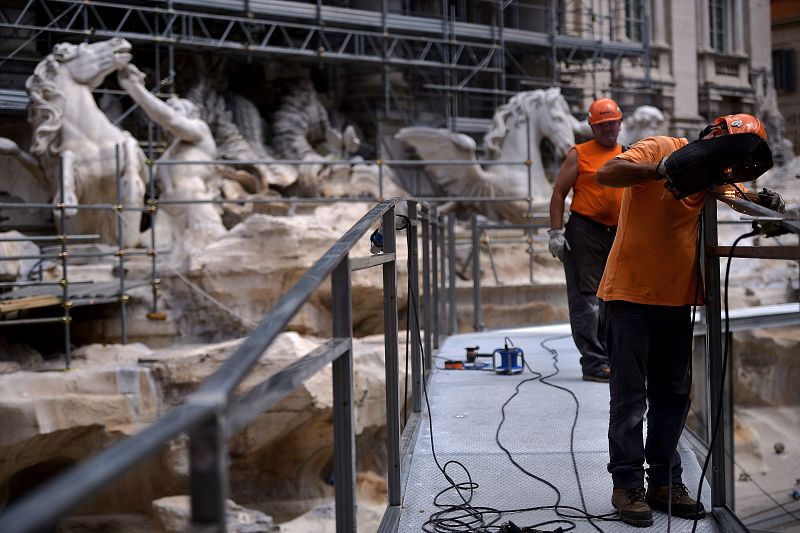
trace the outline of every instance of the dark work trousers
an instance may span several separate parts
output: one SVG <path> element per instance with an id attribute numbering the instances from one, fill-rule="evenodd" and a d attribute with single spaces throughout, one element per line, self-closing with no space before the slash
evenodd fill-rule
<path id="1" fill-rule="evenodd" d="M 565 236 L 571 250 L 566 252 L 564 266 L 565 270 L 570 321 L 573 339 L 581 355 L 580 362 L 584 374 L 595 374 L 608 364 L 607 350 L 598 333 L 599 301 L 596 294 L 616 232 L 616 226 L 605 226 L 573 211 L 566 225 Z"/>
<path id="2" fill-rule="evenodd" d="M 648 463 L 647 474 L 649 485 L 666 487 L 669 483 L 669 466 L 672 461 L 672 484 L 680 483 L 682 471 L 680 454 L 675 450 L 685 422 L 691 385 L 690 365 L 692 345 L 691 315 L 689 306 L 664 306 L 639 304 L 622 301 L 601 302 L 601 325 L 604 331 L 611 361 L 609 440 L 610 461 L 608 467 L 615 488 L 636 488 L 644 486 L 644 460 Z M 647 409 L 647 439 L 643 446 L 643 421 Z"/>

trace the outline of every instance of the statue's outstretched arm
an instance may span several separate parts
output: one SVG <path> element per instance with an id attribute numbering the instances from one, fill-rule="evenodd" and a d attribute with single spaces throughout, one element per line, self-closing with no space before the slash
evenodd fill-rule
<path id="1" fill-rule="evenodd" d="M 144 85 L 144 74 L 133 65 L 130 64 L 118 71 L 118 80 L 120 85 L 141 108 L 150 119 L 179 139 L 185 142 L 199 142 L 203 139 L 205 131 L 201 120 L 186 116 L 165 103 L 148 91 Z"/>

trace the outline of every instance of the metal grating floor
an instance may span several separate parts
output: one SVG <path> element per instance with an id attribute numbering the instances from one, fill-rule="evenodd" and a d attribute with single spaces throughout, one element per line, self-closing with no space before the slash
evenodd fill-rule
<path id="1" fill-rule="evenodd" d="M 587 510 L 595 514 L 611 513 L 611 479 L 606 470 L 607 452 L 608 388 L 605 384 L 582 381 L 578 353 L 569 334 L 568 324 L 542 327 L 496 331 L 452 336 L 441 347 L 428 388 L 436 456 L 440 465 L 452 460 L 462 462 L 477 485 L 471 504 L 499 509 L 515 509 L 556 504 L 556 494 L 553 489 L 520 471 L 496 444 L 495 437 L 501 418 L 501 407 L 519 386 L 519 394 L 505 407 L 506 417 L 499 439 L 523 468 L 557 486 L 561 493 L 561 505 L 582 506 L 570 450 L 570 436 L 576 405 L 569 394 L 536 381 L 526 381 L 534 376 L 526 370 L 521 374 L 511 376 L 473 370 L 442 370 L 444 359 L 464 359 L 464 347 L 479 345 L 483 354 L 502 346 L 504 336 L 508 336 L 516 346 L 521 347 L 531 368 L 546 375 L 554 372 L 553 357 L 539 345 L 545 339 L 562 336 L 546 344 L 558 351 L 559 374 L 547 381 L 571 390 L 580 402 L 578 421 L 575 428 L 574 453 Z M 431 449 L 431 431 L 423 401 L 423 417 L 413 452 L 407 459 L 410 463 L 399 528 L 400 532 L 419 532 L 432 513 L 440 510 L 433 505 L 434 496 L 449 485 L 435 463 Z M 685 441 L 679 445 L 684 469 L 684 481 L 695 496 L 701 468 Z M 558 518 L 552 510 L 504 514 L 495 526 L 510 520 L 519 526 L 531 525 Z M 606 533 L 638 530 L 620 522 L 594 522 Z M 655 511 L 652 531 L 667 531 L 667 515 Z M 672 518 L 671 532 L 690 532 L 692 521 Z M 721 531 L 709 516 L 698 523 L 697 531 L 707 533 Z M 466 474 L 456 467 L 448 467 L 448 473 L 457 482 L 467 482 Z M 597 531 L 587 520 L 576 520 L 575 532 Z M 708 484 L 703 489 L 703 504 L 710 509 Z M 443 499 L 447 503 L 456 503 L 457 496 L 451 492 Z M 554 530 L 559 524 L 541 527 L 547 531 Z"/>

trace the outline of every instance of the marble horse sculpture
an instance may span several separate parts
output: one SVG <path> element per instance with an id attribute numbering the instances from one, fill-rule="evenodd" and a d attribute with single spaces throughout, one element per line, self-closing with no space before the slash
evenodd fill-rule
<path id="1" fill-rule="evenodd" d="M 60 43 L 38 64 L 26 83 L 29 98 L 28 119 L 33 131 L 29 154 L 18 149 L 18 158 L 24 158 L 30 168 L 30 161 L 37 161 L 50 189 L 49 193 L 56 203 L 61 202 L 60 160 L 63 160 L 63 197 L 65 205 L 104 204 L 108 209 L 66 209 L 67 221 L 64 231 L 87 234 L 99 233 L 103 242 L 117 245 L 117 214 L 122 218 L 122 247 L 136 246 L 140 239 L 140 222 L 146 178 L 145 157 L 136 140 L 127 132 L 114 125 L 98 107 L 91 91 L 100 85 L 107 75 L 127 65 L 131 59 L 131 46 L 125 39 L 115 38 L 108 41 L 78 44 Z M 119 146 L 119 202 L 117 196 L 117 171 L 116 150 Z M 135 209 L 115 211 L 117 203 Z"/>
<path id="2" fill-rule="evenodd" d="M 574 144 L 573 121 L 566 102 L 558 88 L 520 92 L 495 111 L 492 127 L 483 138 L 483 147 L 489 159 L 479 163 L 476 158 L 476 143 L 471 137 L 445 129 L 422 127 L 403 127 L 394 137 L 411 145 L 423 160 L 457 160 L 466 163 L 455 165 L 439 164 L 426 167 L 438 186 L 448 195 L 476 197 L 532 196 L 535 209 L 543 208 L 549 201 L 552 187 L 546 176 L 539 145 L 544 137 L 553 144 L 557 156 L 563 157 Z M 493 219 L 521 222 L 528 209 L 527 202 L 486 202 L 469 204 L 477 211 Z M 530 172 L 524 163 L 530 156 Z M 512 165 L 499 163 L 500 161 L 518 163 Z"/>

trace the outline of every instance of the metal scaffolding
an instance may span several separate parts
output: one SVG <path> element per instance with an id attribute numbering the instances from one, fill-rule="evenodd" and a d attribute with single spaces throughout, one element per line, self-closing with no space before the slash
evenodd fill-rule
<path id="1" fill-rule="evenodd" d="M 374 3 L 374 10 L 332 6 L 323 1 L 235 0 L 156 0 L 147 2 L 80 0 L 29 0 L 0 7 L 0 32 L 7 44 L 0 57 L 0 73 L 25 75 L 55 41 L 93 41 L 122 36 L 141 49 L 153 49 L 160 78 L 161 52 L 166 49 L 166 83 L 174 80 L 174 51 L 213 51 L 249 61 L 257 58 L 292 59 L 327 67 L 358 68 L 381 66 L 384 86 L 383 102 L 374 106 L 379 119 L 396 118 L 412 124 L 420 118 L 400 102 L 388 73 L 397 71 L 422 84 L 412 84 L 411 100 L 435 99 L 443 126 L 462 131 L 483 131 L 493 110 L 511 94 L 523 90 L 562 84 L 562 69 L 579 67 L 585 73 L 611 69 L 623 59 L 648 67 L 650 51 L 646 17 L 635 22 L 641 26 L 635 41 L 625 37 L 626 18 L 618 0 L 543 0 L 536 2 L 504 0 L 401 2 L 390 9 L 388 0 Z M 19 109 L 20 89 L 0 86 L 0 107 Z M 596 85 L 579 91 L 568 82 L 563 84 L 573 102 L 598 92 Z"/>
<path id="2" fill-rule="evenodd" d="M 618 0 L 542 0 L 534 3 L 514 0 L 439 0 L 391 2 L 387 0 L 372 3 L 371 10 L 345 7 L 358 2 L 258 0 L 153 0 L 146 2 L 107 0 L 21 0 L 2 3 L 0 18 L 0 112 L 15 114 L 25 109 L 28 100 L 21 83 L 56 42 L 93 42 L 121 36 L 133 43 L 143 61 L 151 55 L 155 79 L 153 91 L 174 91 L 176 53 L 216 52 L 233 60 L 290 59 L 321 68 L 370 70 L 379 67 L 382 80 L 382 97 L 371 102 L 368 110 L 377 141 L 375 159 L 380 171 L 377 200 L 383 199 L 383 164 L 414 170 L 425 166 L 419 161 L 406 161 L 388 152 L 382 138 L 393 126 L 420 124 L 422 107 L 427 101 L 428 111 L 423 120 L 458 131 L 485 132 L 495 109 L 517 91 L 560 85 L 573 104 L 588 95 L 561 79 L 565 65 L 578 65 L 586 72 L 607 68 L 624 59 L 647 64 L 649 51 L 646 29 L 640 42 L 621 38 Z M 61 321 L 65 324 L 65 355 L 69 366 L 70 308 L 79 303 L 67 277 L 70 237 L 59 232 L 51 236 L 60 244 L 62 316 L 46 320 Z M 152 313 L 156 313 L 160 280 L 156 262 L 157 252 L 155 240 L 145 252 L 151 259 Z M 147 155 L 155 162 L 162 147 L 160 128 L 147 120 Z M 120 301 L 121 339 L 126 341 L 125 306 L 128 296 L 124 278 L 121 274 L 118 291 L 101 300 Z M 121 273 L 131 252 L 119 245 L 114 253 Z M 390 74 L 400 71 L 410 82 L 407 88 L 396 87 Z M 152 163 L 148 209 L 156 209 Z M 526 198 L 496 198 L 492 201 L 528 201 L 530 211 L 530 191 Z M 54 210 L 63 228 L 63 200 Z M 135 105 L 115 120 L 118 124 L 134 111 Z M 79 206 L 79 208 L 114 209 L 109 206 Z M 296 203 L 315 200 L 281 198 Z M 529 166 L 524 160 L 504 163 Z M 429 196 L 430 201 L 454 199 Z M 106 88 L 96 92 L 121 93 Z M 19 209 L 37 208 L 29 203 Z"/>

